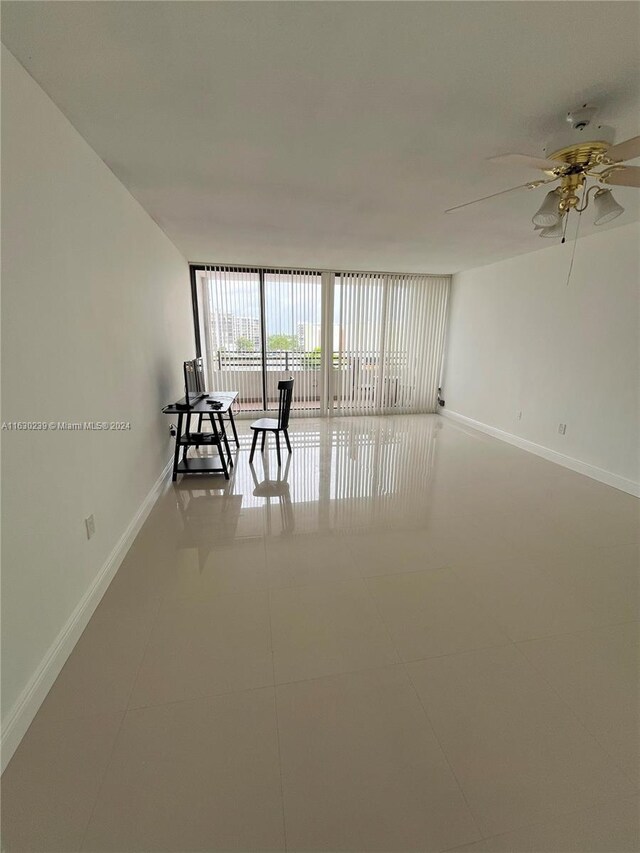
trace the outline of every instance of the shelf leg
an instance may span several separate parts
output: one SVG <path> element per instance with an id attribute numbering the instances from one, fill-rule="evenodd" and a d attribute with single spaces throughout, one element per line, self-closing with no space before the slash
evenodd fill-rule
<path id="1" fill-rule="evenodd" d="M 225 447 L 229 462 L 229 466 L 233 468 L 233 462 L 231 457 L 231 453 L 227 435 L 226 432 L 223 418 L 221 413 L 218 413 L 218 417 L 222 439 L 224 442 Z M 222 451 L 221 446 L 218 450 Z"/>
<path id="2" fill-rule="evenodd" d="M 177 431 L 175 439 L 175 444 L 173 468 L 172 479 L 175 483 L 177 476 L 177 468 L 179 459 L 180 445 L 180 438 L 182 433 L 183 417 L 183 413 L 178 413 L 178 420 Z"/>
<path id="3" fill-rule="evenodd" d="M 228 412 L 236 446 L 239 447 L 240 445 L 234 418 L 233 413 L 230 407 Z"/>

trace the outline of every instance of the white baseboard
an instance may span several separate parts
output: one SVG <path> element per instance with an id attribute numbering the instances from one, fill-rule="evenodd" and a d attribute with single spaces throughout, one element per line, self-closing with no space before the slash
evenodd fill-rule
<path id="1" fill-rule="evenodd" d="M 3 772 L 49 691 L 85 628 L 121 564 L 127 552 L 165 486 L 172 469 L 172 460 L 170 460 L 142 503 L 137 512 L 113 549 L 92 583 L 74 610 L 16 701 L 2 727 L 2 735 L 0 740 L 1 768 Z"/>
<path id="2" fill-rule="evenodd" d="M 452 420 L 501 440 L 567 468 L 637 497 L 640 497 L 640 483 L 628 479 L 545 447 L 520 437 L 452 411 L 440 409 L 439 415 Z"/>

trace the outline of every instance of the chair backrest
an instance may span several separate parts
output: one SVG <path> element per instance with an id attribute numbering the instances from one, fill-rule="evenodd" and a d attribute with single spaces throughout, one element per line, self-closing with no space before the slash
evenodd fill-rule
<path id="1" fill-rule="evenodd" d="M 289 417 L 292 399 L 292 395 L 294 382 L 293 378 L 286 380 L 278 381 L 279 400 L 278 417 L 278 427 L 281 429 L 288 429 Z"/>

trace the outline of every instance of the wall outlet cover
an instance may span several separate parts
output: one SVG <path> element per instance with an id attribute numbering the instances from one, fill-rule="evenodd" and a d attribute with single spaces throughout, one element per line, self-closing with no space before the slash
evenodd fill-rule
<path id="1" fill-rule="evenodd" d="M 90 540 L 95 533 L 95 521 L 92 513 L 89 517 L 85 518 L 85 522 L 87 537 Z"/>

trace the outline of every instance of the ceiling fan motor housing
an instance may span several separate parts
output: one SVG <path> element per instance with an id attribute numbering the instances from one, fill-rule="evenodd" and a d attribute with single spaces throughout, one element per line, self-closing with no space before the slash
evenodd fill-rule
<path id="1" fill-rule="evenodd" d="M 545 146 L 543 150 L 546 157 L 557 160 L 586 166 L 593 163 L 596 155 L 604 152 L 613 144 L 615 133 L 614 128 L 604 125 L 594 125 L 582 131 L 572 128 L 555 135 Z"/>

